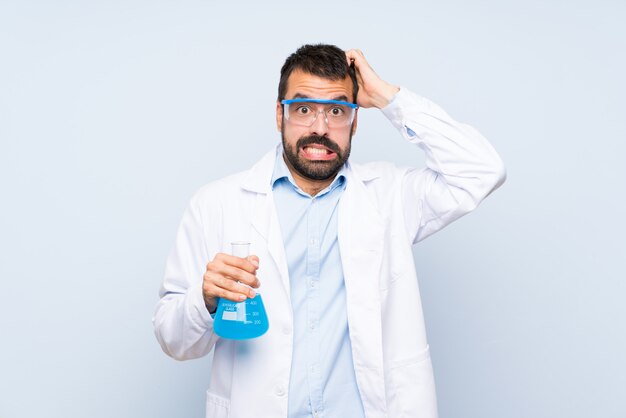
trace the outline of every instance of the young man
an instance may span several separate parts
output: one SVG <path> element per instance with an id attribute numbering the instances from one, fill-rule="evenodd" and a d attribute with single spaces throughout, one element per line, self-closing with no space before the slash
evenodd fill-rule
<path id="1" fill-rule="evenodd" d="M 434 384 L 411 246 L 468 212 L 504 181 L 504 168 L 496 152 L 475 129 L 454 121 L 434 103 L 379 79 L 359 50 L 343 51 L 331 45 L 305 45 L 289 57 L 282 68 L 276 112 L 277 126 L 282 135 L 281 143 L 248 171 L 207 184 L 194 195 L 182 220 L 174 248 L 168 260 L 160 299 L 153 322 L 158 340 L 166 354 L 181 360 L 202 357 L 215 348 L 210 387 L 207 396 L 207 417 L 435 417 L 437 413 Z M 357 129 L 358 108 L 380 108 L 405 138 L 426 152 L 426 169 L 401 168 L 389 163 L 350 164 L 351 137 Z M 261 291 L 270 324 L 269 332 L 259 338 L 240 341 L 222 339 L 213 332 L 213 317 L 219 297 L 239 302 L 255 296 L 255 289 Z M 243 258 L 227 255 L 232 241 L 251 241 L 253 256 Z"/>

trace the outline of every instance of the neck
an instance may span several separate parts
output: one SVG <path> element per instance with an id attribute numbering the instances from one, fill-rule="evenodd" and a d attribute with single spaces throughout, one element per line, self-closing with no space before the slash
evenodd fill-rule
<path id="1" fill-rule="evenodd" d="M 287 158 L 283 154 L 283 158 L 297 186 L 303 191 L 311 196 L 315 196 L 329 185 L 330 185 L 336 176 L 336 174 L 328 179 L 320 180 L 311 179 L 303 176 L 298 173 L 291 165 Z"/>

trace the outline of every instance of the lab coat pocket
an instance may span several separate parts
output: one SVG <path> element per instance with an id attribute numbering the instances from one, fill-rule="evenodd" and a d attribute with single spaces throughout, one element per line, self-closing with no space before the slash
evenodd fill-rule
<path id="1" fill-rule="evenodd" d="M 429 350 L 428 346 L 425 349 L 410 357 L 394 363 L 389 373 L 390 393 L 392 407 L 389 412 L 389 416 L 395 416 L 399 417 L 412 416 L 411 411 L 421 410 L 425 417 L 437 417 L 436 397 L 434 387 L 434 383 Z"/>
<path id="2" fill-rule="evenodd" d="M 206 418 L 228 418 L 230 409 L 230 400 L 215 394 L 207 390 L 206 405 Z"/>
<path id="3" fill-rule="evenodd" d="M 426 346 L 425 348 L 410 356 L 400 360 L 395 361 L 391 365 L 391 370 L 403 369 L 430 359 L 430 355 L 429 346 Z"/>

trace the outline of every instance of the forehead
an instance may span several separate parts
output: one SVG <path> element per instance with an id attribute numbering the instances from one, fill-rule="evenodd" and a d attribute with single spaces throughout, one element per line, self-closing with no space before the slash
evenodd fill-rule
<path id="1" fill-rule="evenodd" d="M 352 101 L 352 79 L 348 76 L 342 80 L 331 80 L 298 70 L 294 70 L 290 75 L 288 79 L 285 98 L 290 99 L 298 96 L 302 97 L 328 99 L 335 99 L 342 97 L 347 101 Z"/>

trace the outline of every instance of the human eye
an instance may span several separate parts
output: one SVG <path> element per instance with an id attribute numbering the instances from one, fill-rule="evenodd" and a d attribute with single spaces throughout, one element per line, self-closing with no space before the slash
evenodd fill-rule
<path id="1" fill-rule="evenodd" d="M 334 107 L 329 108 L 327 112 L 329 116 L 336 117 L 341 117 L 347 114 L 346 109 L 342 106 L 332 106 Z"/>
<path id="2" fill-rule="evenodd" d="M 312 110 L 309 105 L 303 104 L 302 105 L 298 105 L 294 110 L 296 115 L 301 116 L 305 116 L 309 115 L 312 111 Z"/>

